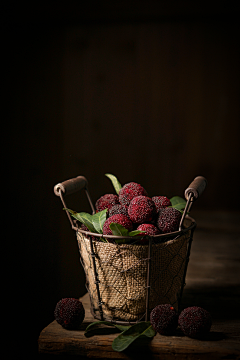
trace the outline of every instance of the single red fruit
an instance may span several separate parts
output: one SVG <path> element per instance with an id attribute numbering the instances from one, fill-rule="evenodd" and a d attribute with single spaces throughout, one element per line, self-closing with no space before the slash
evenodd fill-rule
<path id="1" fill-rule="evenodd" d="M 128 207 L 120 204 L 117 204 L 115 205 L 110 208 L 108 214 L 110 218 L 113 215 L 121 214 L 126 216 L 129 217 L 128 214 Z"/>
<path id="2" fill-rule="evenodd" d="M 179 315 L 178 324 L 181 329 L 186 336 L 193 338 L 201 338 L 205 336 L 210 330 L 212 323 L 212 321 L 210 313 L 201 307 L 193 306 L 194 307 L 189 307 L 184 309 Z"/>
<path id="3" fill-rule="evenodd" d="M 139 184 L 134 182 L 131 182 L 126 184 L 120 189 L 119 194 L 119 200 L 122 205 L 129 206 L 130 202 L 134 197 L 142 195 L 144 196 L 148 196 L 148 195 L 145 189 Z"/>
<path id="4" fill-rule="evenodd" d="M 154 203 L 151 198 L 150 198 L 146 196 L 137 196 L 131 200 L 128 210 L 128 214 L 133 223 L 140 224 L 148 222 L 150 222 L 155 218 L 156 212 L 156 208 Z"/>
<path id="5" fill-rule="evenodd" d="M 168 207 L 163 209 L 162 209 L 159 214 L 159 216 L 157 220 L 157 226 L 159 230 L 163 233 L 168 233 L 176 231 L 178 231 L 180 222 L 182 216 L 180 212 L 177 209 Z"/>
<path id="6" fill-rule="evenodd" d="M 147 223 L 148 224 L 142 224 L 137 227 L 137 230 L 142 231 L 146 231 L 141 234 L 137 235 L 139 236 L 142 235 L 146 235 L 151 236 L 160 234 L 160 232 L 158 228 L 155 225 Z M 139 240 L 140 245 L 141 244 L 148 244 L 148 238 L 143 238 Z"/>
<path id="7" fill-rule="evenodd" d="M 157 212 L 161 211 L 160 210 L 169 206 L 171 206 L 171 202 L 170 201 L 167 197 L 163 196 L 155 196 L 153 197 L 152 198 L 152 199 L 155 204 Z"/>
<path id="8" fill-rule="evenodd" d="M 132 231 L 133 229 L 133 225 L 131 220 L 126 216 L 122 214 L 118 214 L 110 217 L 106 220 L 103 226 L 103 234 L 106 235 L 112 235 L 112 231 L 109 227 L 110 224 L 113 223 L 117 223 L 121 225 L 129 231 Z"/>
<path id="9" fill-rule="evenodd" d="M 56 320 L 63 328 L 71 330 L 79 328 L 79 327 L 83 321 L 85 316 L 85 311 L 83 305 L 78 299 L 72 298 L 62 298 L 57 304 L 54 311 L 54 316 Z"/>
<path id="10" fill-rule="evenodd" d="M 155 331 L 162 335 L 173 335 L 177 327 L 178 323 L 178 316 L 177 312 L 172 305 L 168 304 L 162 304 L 164 305 L 159 305 L 157 306 L 151 311 L 150 316 L 150 320 L 151 324 Z"/>
<path id="11" fill-rule="evenodd" d="M 117 204 L 119 204 L 119 199 L 118 195 L 110 194 L 105 194 L 96 201 L 95 207 L 97 212 L 99 212 L 105 209 L 109 209 L 113 206 Z"/>

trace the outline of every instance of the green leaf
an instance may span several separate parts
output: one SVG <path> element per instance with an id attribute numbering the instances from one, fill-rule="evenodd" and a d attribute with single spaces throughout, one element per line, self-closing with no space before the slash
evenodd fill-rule
<path id="1" fill-rule="evenodd" d="M 129 231 L 120 224 L 116 223 L 111 223 L 109 226 L 109 227 L 112 231 L 112 234 L 116 236 L 129 236 Z M 130 239 L 115 239 L 115 242 L 118 244 L 131 243 L 132 240 Z"/>
<path id="2" fill-rule="evenodd" d="M 109 228 L 112 230 L 112 234 L 116 236 L 129 236 L 129 231 L 124 227 L 120 224 L 116 223 L 111 223 L 109 226 Z"/>
<path id="3" fill-rule="evenodd" d="M 64 208 L 64 210 L 67 210 L 74 218 L 78 220 L 86 226 L 90 232 L 94 232 L 96 233 L 97 231 L 94 226 L 92 222 L 92 215 L 89 214 L 84 212 L 78 213 L 77 212 L 70 209 Z"/>
<path id="4" fill-rule="evenodd" d="M 131 327 L 130 326 L 126 326 L 114 324 L 110 322 L 106 321 L 99 321 L 91 323 L 85 330 L 84 336 L 89 337 L 96 335 L 107 334 L 114 333 L 117 331 L 121 331 L 121 332 L 126 330 Z M 107 325 L 112 327 L 113 328 L 106 327 L 102 327 L 102 325 Z"/>
<path id="5" fill-rule="evenodd" d="M 134 230 L 130 232 L 129 231 L 129 236 L 134 236 L 145 233 L 147 231 L 139 230 Z M 142 236 L 144 236 L 143 234 Z"/>
<path id="6" fill-rule="evenodd" d="M 173 206 L 169 206 L 175 208 L 178 210 L 183 210 L 185 207 L 187 202 L 186 201 L 186 200 L 181 197 L 177 196 L 175 196 L 171 198 L 170 201 L 172 205 Z"/>
<path id="7" fill-rule="evenodd" d="M 107 214 L 107 210 L 109 209 L 103 209 L 105 210 L 95 213 L 97 214 L 91 215 L 91 220 L 94 227 L 98 233 L 102 233 L 103 231 L 103 225 L 106 220 Z"/>
<path id="8" fill-rule="evenodd" d="M 119 190 L 123 187 L 122 186 L 118 180 L 114 175 L 110 174 L 105 174 L 105 176 L 106 176 L 110 179 L 117 194 L 119 194 Z"/>
<path id="9" fill-rule="evenodd" d="M 141 336 L 145 336 L 150 338 L 156 335 L 155 331 L 152 327 L 150 322 L 139 322 L 123 332 L 113 340 L 112 346 L 113 350 L 117 351 L 119 352 L 124 350 L 134 341 Z"/>

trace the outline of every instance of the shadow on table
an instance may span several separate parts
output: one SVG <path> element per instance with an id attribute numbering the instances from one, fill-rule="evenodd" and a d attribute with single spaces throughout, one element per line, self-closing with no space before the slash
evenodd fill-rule
<path id="1" fill-rule="evenodd" d="M 210 312 L 214 321 L 239 320 L 240 318 L 240 290 L 238 286 L 211 286 L 201 286 L 195 285 L 190 287 L 186 286 L 183 293 L 180 311 L 187 307 L 194 306 L 199 306 L 205 309 Z"/>

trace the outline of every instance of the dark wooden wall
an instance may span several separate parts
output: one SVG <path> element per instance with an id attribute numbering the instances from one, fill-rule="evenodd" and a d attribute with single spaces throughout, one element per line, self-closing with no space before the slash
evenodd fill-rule
<path id="1" fill-rule="evenodd" d="M 239 154 L 239 102 L 239 69 L 237 53 L 237 41 L 235 23 L 231 26 L 213 23 L 189 22 L 168 22 L 164 23 L 112 24 L 70 29 L 65 33 L 64 43 L 65 47 L 63 62 L 63 100 L 65 125 L 64 130 L 64 168 L 68 167 L 72 175 L 81 172 L 88 176 L 93 194 L 97 197 L 99 186 L 107 192 L 107 182 L 104 177 L 104 172 L 111 172 L 117 175 L 123 183 L 132 180 L 142 182 L 152 195 L 160 193 L 170 196 L 174 194 L 182 195 L 184 189 L 196 175 L 205 175 L 209 182 L 208 193 L 201 204 L 210 207 L 236 207 L 235 199 L 227 197 L 229 178 L 237 187 L 237 171 L 239 165 L 235 154 Z"/>
<path id="2" fill-rule="evenodd" d="M 150 195 L 182 196 L 184 190 L 197 174 L 205 176 L 208 181 L 207 190 L 195 206 L 204 209 L 236 211 L 239 207 L 239 80 L 239 48 L 238 25 L 234 8 L 227 7 L 202 9 L 166 5 L 161 7 L 154 2 L 144 8 L 144 3 L 116 6 L 105 1 L 82 9 L 58 7 L 36 8 L 30 14 L 22 9 L 9 6 L 4 16 L 3 31 L 6 47 L 4 51 L 6 83 L 4 88 L 6 97 L 5 105 L 7 110 L 5 118 L 10 136 L 3 155 L 9 170 L 5 173 L 12 191 L 8 199 L 9 208 L 18 212 L 14 222 L 21 240 L 14 243 L 15 265 L 13 292 L 22 296 L 19 304 L 23 307 L 28 328 L 29 350 L 36 345 L 36 339 L 40 330 L 52 320 L 55 304 L 62 297 L 79 297 L 85 293 L 83 272 L 80 265 L 76 241 L 60 202 L 53 193 L 53 186 L 57 183 L 78 175 L 87 176 L 93 201 L 105 193 L 113 191 L 110 181 L 103 175 L 108 172 L 115 174 L 122 184 L 131 181 L 139 182 L 147 189 Z M 90 210 L 83 193 L 68 199 L 69 207 L 79 211 Z"/>

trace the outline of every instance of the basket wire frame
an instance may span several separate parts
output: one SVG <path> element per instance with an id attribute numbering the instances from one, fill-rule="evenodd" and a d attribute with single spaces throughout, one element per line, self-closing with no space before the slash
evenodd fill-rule
<path id="1" fill-rule="evenodd" d="M 196 225 L 193 221 L 191 226 L 183 230 L 175 237 L 169 241 L 165 237 L 164 247 L 164 251 L 168 253 L 171 260 L 164 268 L 151 278 L 151 264 L 152 258 L 151 254 L 155 252 L 158 243 L 154 237 L 150 237 L 148 245 L 144 245 L 148 248 L 147 257 L 140 258 L 133 252 L 135 259 L 134 264 L 130 264 L 128 268 L 120 269 L 114 265 L 114 258 L 124 255 L 125 249 L 116 244 L 116 252 L 111 257 L 104 261 L 101 260 L 101 266 L 105 266 L 109 265 L 115 268 L 118 275 L 114 277 L 114 281 L 109 284 L 102 284 L 101 292 L 99 286 L 100 283 L 98 269 L 96 262 L 98 255 L 94 250 L 93 243 L 98 244 L 91 237 L 81 236 L 82 240 L 82 246 L 84 246 L 89 258 L 89 263 L 92 262 L 93 266 L 86 265 L 86 261 L 82 257 L 83 248 L 79 247 L 80 253 L 80 260 L 86 275 L 86 287 L 90 296 L 91 302 L 91 312 L 96 319 L 110 321 L 120 324 L 132 324 L 141 321 L 148 321 L 151 308 L 149 307 L 150 297 L 153 293 L 158 300 L 155 305 L 162 302 L 162 300 L 166 300 L 174 306 L 179 309 L 184 286 L 185 286 L 185 279 L 189 260 L 193 234 Z M 135 321 L 128 320 L 124 321 L 116 319 L 112 316 L 105 316 L 102 307 L 104 301 L 102 300 L 104 293 L 110 286 L 119 294 L 119 299 L 124 298 L 133 302 L 145 295 L 146 299 L 145 313 Z M 142 285 L 140 292 L 130 299 L 124 294 L 119 291 L 117 284 L 126 273 L 134 272 L 135 268 L 142 265 L 147 267 L 147 276 L 146 283 Z M 155 285 L 163 277 L 166 272 L 171 279 L 165 293 L 159 294 Z M 186 239 L 179 243 L 178 253 L 173 255 L 167 244 L 179 240 L 184 232 Z M 168 294 L 172 289 L 176 282 L 181 284 L 176 297 L 175 302 L 172 302 L 171 296 Z M 179 273 L 172 272 L 172 263 L 175 263 L 176 258 L 180 259 L 180 264 Z M 77 229 L 77 236 L 85 231 Z M 131 246 L 128 246 L 128 252 L 131 252 Z M 93 298 L 97 299 L 97 306 Z M 90 278 L 95 280 L 91 283 Z M 99 243 L 104 246 L 106 243 Z M 89 244 L 91 251 L 88 250 Z M 132 245 L 133 250 L 135 245 Z M 78 238 L 78 245 L 80 243 Z M 122 307 L 126 305 L 123 303 Z M 150 296 L 150 290 L 152 293 Z M 122 308 L 118 308 L 118 311 Z"/>
<path id="2" fill-rule="evenodd" d="M 193 237 L 193 233 L 196 226 L 195 220 L 186 215 L 193 203 L 193 194 L 190 193 L 188 199 L 179 227 L 179 231 L 168 234 L 163 234 L 149 237 L 148 245 L 144 245 L 147 250 L 147 256 L 140 258 L 133 252 L 136 259 L 135 263 L 121 270 L 117 269 L 118 275 L 110 285 L 105 284 L 104 288 L 100 290 L 99 270 L 97 266 L 96 259 L 98 255 L 95 251 L 97 243 L 106 244 L 101 242 L 101 238 L 111 239 L 122 238 L 120 237 L 93 233 L 86 231 L 80 229 L 76 220 L 72 220 L 68 212 L 67 213 L 69 219 L 73 230 L 75 230 L 77 236 L 80 255 L 80 261 L 85 273 L 86 279 L 86 288 L 90 297 L 91 308 L 91 312 L 94 318 L 103 321 L 103 320 L 118 324 L 126 325 L 127 324 L 131 325 L 141 321 L 149 321 L 150 313 L 152 309 L 150 306 L 150 298 L 153 294 L 157 300 L 155 306 L 166 300 L 173 306 L 179 310 L 183 291 L 185 285 L 185 281 Z M 114 314 L 114 308 L 112 316 L 105 316 L 103 309 L 104 302 L 102 297 L 107 290 L 111 286 L 118 293 L 119 299 L 124 298 L 127 302 L 129 299 L 119 291 L 116 285 L 126 273 L 131 273 L 138 265 L 144 265 L 147 269 L 146 282 L 142 286 L 140 292 L 134 297 L 129 300 L 137 302 L 140 296 L 145 296 L 145 312 L 135 320 L 118 319 Z M 167 295 L 178 275 L 173 273 L 171 277 L 172 281 L 164 294 L 159 294 L 154 285 L 165 272 L 171 273 L 171 261 L 165 268 L 161 269 L 155 277 L 151 276 L 152 268 L 152 257 L 159 242 L 163 245 L 166 252 L 171 252 L 168 248 L 168 244 L 172 241 L 177 241 L 184 233 L 187 238 L 179 248 L 179 252 L 172 257 L 173 262 L 176 256 L 181 259 L 181 285 L 177 292 L 175 302 L 171 303 L 171 298 Z M 116 253 L 104 262 L 106 266 L 110 263 L 114 268 L 113 261 L 116 256 L 120 256 L 124 254 L 124 248 L 116 244 Z M 84 246 L 92 267 L 87 267 L 82 255 L 82 246 Z M 183 227 L 183 222 L 186 216 L 191 221 L 191 225 L 186 228 Z M 92 209 L 93 214 L 95 211 L 88 190 L 84 188 Z M 61 189 L 59 195 L 64 207 L 67 208 Z M 184 257 L 181 254 L 182 246 L 186 246 Z M 83 240 L 80 247 L 79 236 Z M 94 279 L 94 289 L 90 279 Z M 130 246 L 128 246 L 128 251 L 132 251 Z M 132 243 L 132 250 L 136 246 Z M 92 236 L 99 241 L 93 240 Z M 122 307 L 126 306 L 123 303 Z"/>

